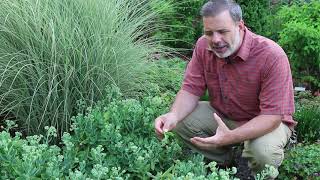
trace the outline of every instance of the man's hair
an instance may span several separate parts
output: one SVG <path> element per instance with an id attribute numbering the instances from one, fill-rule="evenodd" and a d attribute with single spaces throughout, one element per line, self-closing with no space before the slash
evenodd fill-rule
<path id="1" fill-rule="evenodd" d="M 242 20 L 242 11 L 240 6 L 233 0 L 210 0 L 202 6 L 200 13 L 202 17 L 207 17 L 211 16 L 213 17 L 226 10 L 228 10 L 234 22 L 238 22 L 238 21 Z"/>

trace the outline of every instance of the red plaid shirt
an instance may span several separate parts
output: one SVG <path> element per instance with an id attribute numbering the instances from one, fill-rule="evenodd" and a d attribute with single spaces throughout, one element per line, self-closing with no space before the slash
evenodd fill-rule
<path id="1" fill-rule="evenodd" d="M 229 64 L 223 59 L 218 58 L 214 53 L 208 49 L 208 41 L 203 36 L 199 39 L 194 50 L 193 56 L 187 67 L 182 87 L 182 89 L 197 96 L 202 96 L 207 88 L 209 93 L 211 106 L 217 110 L 219 114 L 234 120 L 242 124 L 259 115 L 282 115 L 282 121 L 292 127 L 297 123 L 291 118 L 294 111 L 294 101 L 292 77 L 290 67 L 287 56 L 280 46 L 274 42 L 264 37 L 257 35 L 246 29 L 242 45 L 238 51 L 230 58 Z"/>

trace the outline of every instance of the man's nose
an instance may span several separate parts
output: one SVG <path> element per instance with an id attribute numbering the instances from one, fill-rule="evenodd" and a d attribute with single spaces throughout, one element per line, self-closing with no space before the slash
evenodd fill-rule
<path id="1" fill-rule="evenodd" d="M 217 44 L 221 42 L 222 41 L 222 37 L 220 33 L 213 33 L 211 41 L 215 44 Z"/>

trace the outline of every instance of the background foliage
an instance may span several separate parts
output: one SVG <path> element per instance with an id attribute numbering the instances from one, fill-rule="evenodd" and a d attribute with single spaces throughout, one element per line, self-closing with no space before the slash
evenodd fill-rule
<path id="1" fill-rule="evenodd" d="M 310 92 L 305 92 L 307 93 L 299 93 L 296 98 L 296 111 L 294 115 L 294 119 L 298 122 L 298 124 L 295 128 L 298 134 L 298 141 L 300 142 L 309 143 L 313 143 L 320 139 L 320 123 L 319 125 L 320 117 L 320 96 L 314 98 Z"/>
<path id="2" fill-rule="evenodd" d="M 192 0 L 180 1 L 166 0 L 160 5 L 156 4 L 152 7 L 161 13 L 160 20 L 167 26 L 160 26 L 156 34 L 158 38 L 166 40 L 164 44 L 171 47 L 176 48 L 181 52 L 190 56 L 190 52 L 197 39 L 201 36 L 203 31 L 202 24 L 202 20 L 200 14 L 200 10 L 202 6 L 208 0 Z M 253 31 L 259 34 L 266 35 L 270 30 L 267 21 L 270 14 L 271 14 L 270 7 L 270 0 L 252 0 L 248 1 L 242 0 L 238 0 L 238 2 L 242 8 L 243 12 L 243 17 L 247 26 Z"/>
<path id="3" fill-rule="evenodd" d="M 153 31 L 152 25 L 157 17 L 157 12 L 151 9 L 147 1 L 129 0 L 97 0 L 93 1 L 79 0 L 66 1 L 62 0 L 45 0 L 41 1 L 35 0 L 0 0 L 0 16 L 0 114 L 13 116 L 18 123 L 21 129 L 28 133 L 33 133 L 37 134 L 43 132 L 45 126 L 55 126 L 60 133 L 67 131 L 70 124 L 70 119 L 76 112 L 77 103 L 84 105 L 91 106 L 99 100 L 103 99 L 106 95 L 105 87 L 110 84 L 117 85 L 126 96 L 137 96 L 142 91 L 146 90 L 147 72 L 150 67 L 148 60 L 153 54 L 161 52 L 157 45 L 152 37 L 145 37 Z M 154 4 L 160 1 L 154 0 Z"/>
<path id="4" fill-rule="evenodd" d="M 201 18 L 199 13 L 202 6 L 206 0 L 190 0 L 180 1 L 168 0 L 164 0 L 160 6 L 153 6 L 153 8 L 162 13 L 160 17 L 159 16 L 159 21 L 163 22 L 161 26 L 158 26 L 158 29 L 155 34 L 157 38 L 163 39 L 165 45 L 173 48 L 177 48 L 181 52 L 186 54 L 190 54 L 190 50 L 191 50 L 196 40 L 201 36 L 202 32 L 202 23 Z"/>
<path id="5" fill-rule="evenodd" d="M 236 0 L 237 3 L 239 3 L 242 9 L 243 13 L 243 18 L 246 26 L 252 31 L 260 35 L 266 35 L 269 30 L 268 23 L 268 18 L 271 13 L 271 9 L 270 4 L 271 4 L 270 0 L 249 0 L 251 1 L 243 0 Z"/>
<path id="6" fill-rule="evenodd" d="M 287 53 L 290 60 L 294 78 L 295 78 L 297 85 L 300 81 L 300 83 L 308 83 L 309 87 L 308 88 L 312 90 L 316 90 L 320 88 L 320 19 L 320 2 L 315 0 L 308 3 L 300 3 L 294 4 L 290 6 L 284 6 L 278 11 L 277 16 L 277 20 L 281 26 L 278 28 L 281 30 L 279 34 L 279 44 L 284 48 Z"/>
<path id="7" fill-rule="evenodd" d="M 155 61 L 152 67 L 149 72 L 150 82 L 152 82 L 158 86 L 161 93 L 174 93 L 174 95 L 179 91 L 181 86 L 184 74 L 184 72 L 186 68 L 187 62 L 179 58 L 174 58 L 169 60 L 167 59 L 162 59 Z"/>

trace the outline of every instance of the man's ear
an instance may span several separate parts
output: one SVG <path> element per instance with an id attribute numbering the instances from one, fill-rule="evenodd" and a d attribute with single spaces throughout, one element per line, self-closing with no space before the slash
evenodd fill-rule
<path id="1" fill-rule="evenodd" d="M 240 30 L 244 30 L 245 28 L 244 21 L 242 20 L 241 19 L 238 23 L 238 25 L 240 29 Z"/>

